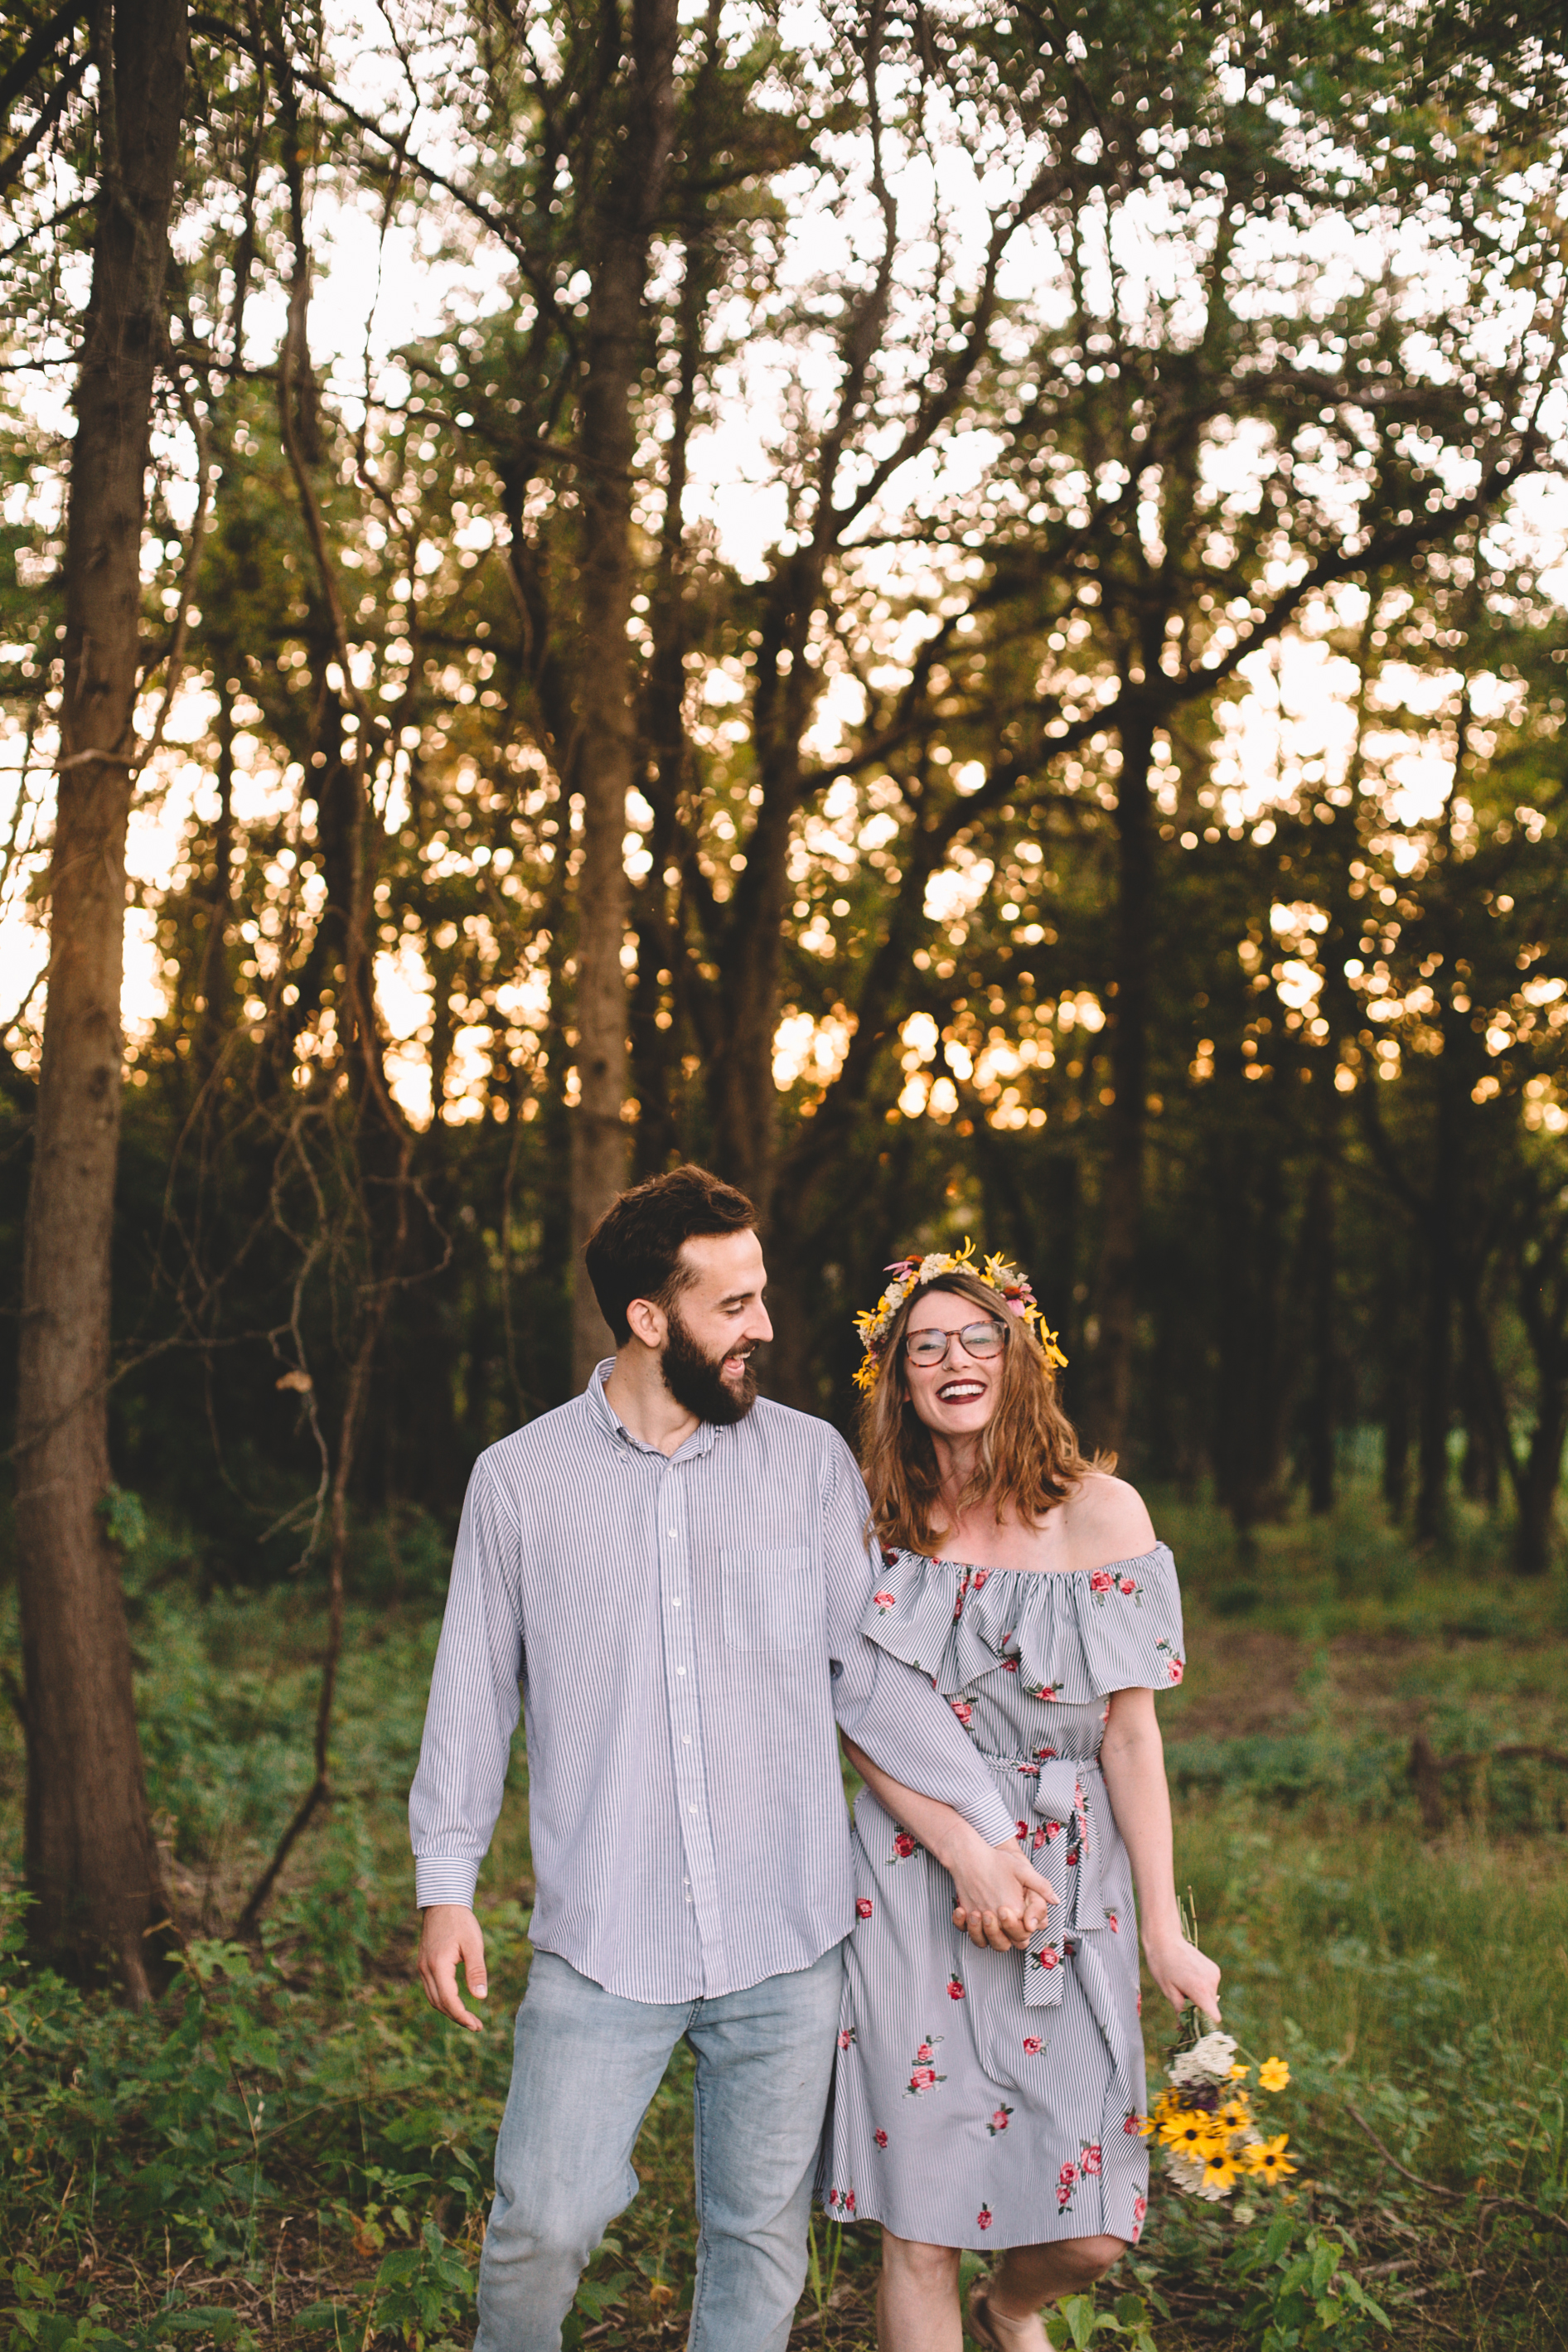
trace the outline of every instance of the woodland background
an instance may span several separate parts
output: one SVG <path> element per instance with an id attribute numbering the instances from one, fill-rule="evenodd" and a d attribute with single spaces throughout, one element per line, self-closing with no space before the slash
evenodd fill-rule
<path id="1" fill-rule="evenodd" d="M 1322 1837 L 1378 1846 L 1337 1932 L 1396 1989 L 1370 2105 L 1435 2196 L 1378 2251 L 1442 2330 L 1541 2329 L 1564 2171 L 1560 1991 L 1503 2018 L 1459 1914 L 1562 1936 L 1540 1866 L 1562 1835 L 1561 1470 L 1568 1423 L 1568 1040 L 1563 26 L 1552 7 L 725 4 L 31 5 L 0 34 L 5 399 L 1 417 L 0 1277 L 21 1345 L 0 1360 L 18 1492 L 0 1571 L 14 1745 L 1 1766 L 28 2075 L 11 2149 L 16 2342 L 191 2332 L 173 2238 L 155 2289 L 143 2250 L 173 2211 L 236 2329 L 290 2326 L 289 2211 L 311 2207 L 330 2325 L 438 2337 L 467 2294 L 487 2122 L 454 2088 L 418 2166 L 342 2086 L 343 2032 L 370 2081 L 394 2036 L 432 2099 L 405 1995 L 395 1815 L 455 1514 L 477 1450 L 574 1391 L 605 1342 L 573 1251 L 618 1185 L 689 1157 L 746 1186 L 762 1206 L 776 1332 L 763 1386 L 848 1424 L 854 1311 L 895 1252 L 974 1237 L 1024 1263 L 1068 1355 L 1068 1407 L 1188 1531 L 1195 1622 L 1228 1660 L 1187 1726 L 1188 1854 L 1234 1965 L 1279 1969 L 1242 1920 L 1279 1806 L 1304 1807 L 1292 1865 L 1321 1889 Z M 1453 2152 L 1531 2084 L 1510 2218 Z M 1338 1963 L 1290 2009 L 1322 2137 L 1343 2128 L 1328 2049 Z M 261 2131 L 263 2081 L 311 2084 L 359 2145 Z M 1417 2114 L 1395 2078 L 1440 2010 L 1459 2086 Z M 1364 2198 L 1301 2203 L 1273 2279 L 1365 2202 Z M 82 2271 L 38 2227 L 92 2178 Z M 1214 2252 L 1169 2222 L 1165 2311 Z M 1223 2324 L 1261 2343 L 1300 2280 L 1249 2321 L 1244 2263 Z M 1512 2245 L 1495 2295 L 1448 2227 Z M 485 1899 L 526 1900 L 525 1822 Z M 1364 2323 L 1330 2294 L 1322 2341 Z"/>

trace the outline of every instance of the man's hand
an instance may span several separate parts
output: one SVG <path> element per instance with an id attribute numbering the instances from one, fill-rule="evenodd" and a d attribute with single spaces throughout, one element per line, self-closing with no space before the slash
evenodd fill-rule
<path id="1" fill-rule="evenodd" d="M 464 2006 L 457 1985 L 457 1969 L 460 1960 L 471 1998 L 485 2000 L 488 1989 L 482 1933 L 473 1911 L 464 1905 L 434 1905 L 424 1910 L 416 1968 L 426 1998 L 437 2010 L 474 2032 L 483 2031 L 482 2021 Z"/>
<path id="2" fill-rule="evenodd" d="M 952 1922 L 967 1933 L 973 1944 L 1000 1951 L 1024 1948 L 1035 1932 L 1046 1924 L 1048 1906 L 1058 1900 L 1052 1886 L 1026 1863 L 1015 1839 L 991 1848 L 975 1832 L 966 1830 L 966 1842 L 940 1857 L 952 1877 L 957 1899 Z"/>

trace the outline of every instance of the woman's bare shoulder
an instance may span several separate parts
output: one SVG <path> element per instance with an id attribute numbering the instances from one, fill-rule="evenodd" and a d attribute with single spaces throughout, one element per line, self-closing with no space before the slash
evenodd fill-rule
<path id="1" fill-rule="evenodd" d="M 1061 1506 L 1075 1567 L 1091 1568 L 1141 1556 L 1154 1549 L 1156 1538 L 1149 1511 L 1138 1491 L 1126 1482 L 1103 1472 L 1089 1471 Z"/>

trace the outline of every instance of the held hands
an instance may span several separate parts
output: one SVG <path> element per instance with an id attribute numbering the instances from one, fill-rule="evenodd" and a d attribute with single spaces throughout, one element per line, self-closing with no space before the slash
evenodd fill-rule
<path id="1" fill-rule="evenodd" d="M 974 1946 L 1002 1951 L 1023 1948 L 1047 1920 L 1048 1906 L 1058 1899 L 1050 1885 L 1026 1862 L 1014 1839 L 990 1848 L 975 1832 L 965 1829 L 963 1843 L 938 1857 L 952 1875 L 957 1898 L 952 1923 L 966 1932 Z"/>
<path id="2" fill-rule="evenodd" d="M 488 1989 L 482 1932 L 472 1910 L 461 1905 L 434 1905 L 424 1910 L 416 1969 L 426 1998 L 437 2010 L 474 2032 L 483 2031 L 482 2021 L 464 2006 L 457 1985 L 457 1968 L 461 1961 L 471 1998 L 485 2000 Z"/>
<path id="3" fill-rule="evenodd" d="M 1145 1938 L 1145 1958 L 1152 1976 L 1163 1993 L 1178 2011 L 1190 2004 L 1217 2026 L 1220 2021 L 1218 1992 L 1221 1972 L 1218 1966 L 1176 1932 L 1158 1938 Z"/>

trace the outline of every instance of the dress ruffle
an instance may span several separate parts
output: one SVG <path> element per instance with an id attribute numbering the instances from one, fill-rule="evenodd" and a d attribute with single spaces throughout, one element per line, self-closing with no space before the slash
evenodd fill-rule
<path id="1" fill-rule="evenodd" d="M 1023 1690 L 1044 1700 L 1079 1706 L 1131 1687 L 1168 1688 L 1183 1680 L 1184 1654 L 1179 1590 L 1173 1553 L 1162 1543 L 1146 1554 L 1089 1570 L 1038 1571 L 974 1568 L 904 1550 L 886 1557 L 877 1592 L 861 1622 L 864 1634 L 884 1650 L 929 1676 L 941 1695 L 954 1699 L 993 1673 L 1016 1673 Z"/>

